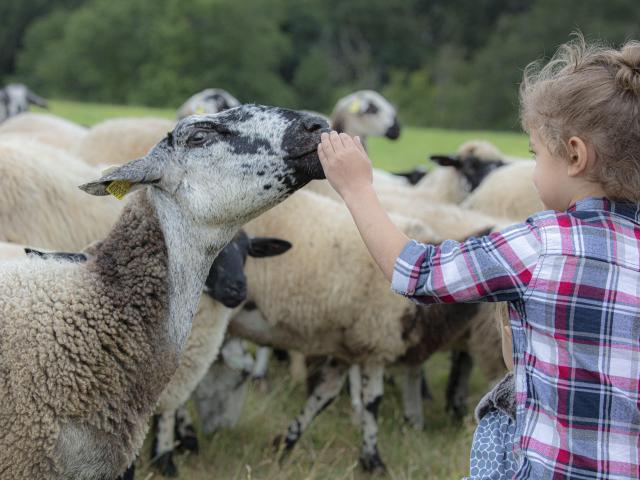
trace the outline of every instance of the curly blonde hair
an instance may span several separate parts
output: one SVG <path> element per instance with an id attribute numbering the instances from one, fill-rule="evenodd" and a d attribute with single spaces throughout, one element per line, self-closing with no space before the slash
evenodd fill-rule
<path id="1" fill-rule="evenodd" d="M 600 184 L 610 199 L 640 202 L 640 41 L 628 41 L 619 49 L 610 48 L 597 43 L 587 44 L 581 34 L 577 33 L 575 39 L 561 46 L 545 66 L 539 61 L 529 64 L 525 69 L 520 89 L 520 111 L 522 127 L 528 133 L 535 130 L 552 154 L 568 159 L 567 141 L 573 136 L 577 136 L 593 146 L 596 153 L 596 164 L 589 173 L 592 180 Z"/>

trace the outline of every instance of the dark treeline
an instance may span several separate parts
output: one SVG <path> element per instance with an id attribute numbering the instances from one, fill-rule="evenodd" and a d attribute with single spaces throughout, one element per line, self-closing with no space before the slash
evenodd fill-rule
<path id="1" fill-rule="evenodd" d="M 0 4 L 2 50 L 0 54 L 1 81 L 20 80 L 44 95 L 71 99 L 177 107 L 187 96 L 206 87 L 225 88 L 242 101 L 266 103 L 328 112 L 337 98 L 353 89 L 372 88 L 380 91 L 398 105 L 402 121 L 409 124 L 463 128 L 517 129 L 517 86 L 526 63 L 549 55 L 578 28 L 590 39 L 601 39 L 613 45 L 640 36 L 640 7 L 637 0 L 335 0 L 24 0 Z"/>

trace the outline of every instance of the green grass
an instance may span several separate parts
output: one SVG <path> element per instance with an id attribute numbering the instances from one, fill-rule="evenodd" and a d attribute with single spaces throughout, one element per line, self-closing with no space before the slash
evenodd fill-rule
<path id="1" fill-rule="evenodd" d="M 239 424 L 235 428 L 219 432 L 211 438 L 200 437 L 201 454 L 175 457 L 181 480 L 229 479 L 240 480 L 363 480 L 372 478 L 361 470 L 357 462 L 361 439 L 358 428 L 351 421 L 350 401 L 345 393 L 316 419 L 287 460 L 280 466 L 271 444 L 276 436 L 285 432 L 288 424 L 302 408 L 305 398 L 303 385 L 293 385 L 286 368 L 273 361 L 269 392 L 265 393 L 251 385 Z M 444 394 L 448 373 L 448 355 L 438 354 L 426 363 L 426 372 L 435 400 L 424 402 L 426 426 L 422 432 L 409 429 L 403 421 L 400 390 L 396 385 L 385 385 L 385 394 L 380 411 L 379 448 L 392 480 L 445 479 L 458 479 L 468 474 L 469 450 L 475 424 L 469 415 L 461 425 L 455 425 L 444 411 Z M 486 382 L 476 370 L 471 380 L 469 405 L 472 409 L 486 389 Z M 162 478 L 149 467 L 148 446 L 141 453 L 136 478 L 148 480 Z"/>
<path id="2" fill-rule="evenodd" d="M 404 126 L 399 140 L 393 141 L 383 138 L 370 138 L 369 143 L 370 155 L 375 166 L 390 171 L 401 171 L 419 165 L 429 165 L 428 156 L 432 154 L 453 153 L 465 141 L 473 139 L 481 139 L 490 141 L 506 154 L 518 156 L 528 157 L 528 139 L 524 134 L 507 132 L 450 130 Z M 90 126 L 109 118 L 120 117 L 154 116 L 171 119 L 175 118 L 175 111 L 171 109 L 163 109 L 147 107 L 76 102 L 72 101 L 52 100 L 50 104 L 50 112 L 80 124 Z"/>

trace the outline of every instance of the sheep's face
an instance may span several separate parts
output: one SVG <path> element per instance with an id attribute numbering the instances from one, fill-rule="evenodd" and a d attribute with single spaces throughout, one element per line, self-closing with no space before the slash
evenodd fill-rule
<path id="1" fill-rule="evenodd" d="M 317 146 L 322 132 L 328 130 L 328 124 L 322 119 L 308 114 L 280 108 L 254 105 L 243 105 L 218 114 L 187 117 L 178 123 L 174 130 L 143 158 L 124 165 L 109 173 L 98 181 L 83 186 L 84 191 L 97 195 L 105 195 L 114 182 L 124 182 L 129 192 L 129 186 L 149 185 L 172 197 L 189 218 L 202 225 L 217 226 L 238 226 L 278 203 L 311 180 L 325 178 L 317 154 Z"/>
<path id="2" fill-rule="evenodd" d="M 203 222 L 232 223 L 234 219 L 240 224 L 273 206 L 313 179 L 319 179 L 324 177 L 317 153 L 321 132 L 328 129 L 327 123 L 318 117 L 281 108 L 252 105 L 244 105 L 213 115 L 191 116 L 179 122 L 173 132 L 156 148 L 164 150 L 178 170 L 182 170 L 183 174 L 169 178 L 165 188 L 175 193 L 177 200 L 189 208 L 194 217 Z"/>
<path id="3" fill-rule="evenodd" d="M 244 267 L 247 256 L 258 257 L 267 257 L 279 255 L 290 249 L 291 244 L 284 240 L 273 238 L 264 238 L 260 237 L 250 238 L 242 229 L 234 238 L 218 255 L 214 261 L 205 283 L 205 293 L 229 308 L 234 308 L 247 299 L 247 281 L 244 271 Z"/>
<path id="4" fill-rule="evenodd" d="M 485 177 L 496 169 L 505 165 L 505 162 L 501 160 L 486 159 L 471 155 L 464 156 L 460 155 L 432 155 L 431 160 L 441 166 L 446 166 L 455 168 L 466 181 L 469 185 L 470 191 L 474 190 L 478 187 Z"/>
<path id="5" fill-rule="evenodd" d="M 340 100 L 335 107 L 333 115 L 334 129 L 353 135 L 357 135 L 365 138 L 369 136 L 385 136 L 391 139 L 397 139 L 400 134 L 400 129 L 395 108 L 380 94 L 371 90 L 362 90 L 354 93 Z"/>
<path id="6" fill-rule="evenodd" d="M 240 105 L 240 102 L 228 92 L 222 89 L 206 89 L 189 98 L 178 110 L 178 120 L 194 114 L 212 114 L 221 112 Z"/>

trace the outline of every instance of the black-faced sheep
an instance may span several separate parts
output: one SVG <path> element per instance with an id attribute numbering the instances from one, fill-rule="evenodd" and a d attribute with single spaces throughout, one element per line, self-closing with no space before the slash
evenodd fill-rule
<path id="1" fill-rule="evenodd" d="M 247 225 L 247 231 L 254 235 L 271 236 L 278 232 L 293 243 L 292 251 L 270 262 L 255 262 L 249 259 L 246 269 L 249 281 L 249 298 L 255 302 L 256 310 L 242 312 L 231 321 L 230 332 L 261 344 L 281 348 L 299 350 L 305 354 L 333 357 L 323 368 L 321 381 L 310 395 L 302 414 L 290 425 L 285 440 L 286 448 L 292 448 L 316 415 L 336 397 L 343 383 L 350 365 L 361 364 L 363 373 L 362 464 L 366 469 L 375 470 L 385 468 L 377 450 L 376 404 L 381 400 L 384 365 L 400 360 L 413 364 L 423 361 L 432 353 L 449 345 L 465 332 L 473 306 L 459 305 L 436 308 L 421 308 L 392 292 L 360 240 L 356 228 L 344 206 L 311 192 L 300 191 L 285 203 Z M 395 215 L 396 222 L 412 236 L 437 243 L 441 236 L 412 219 Z"/>

